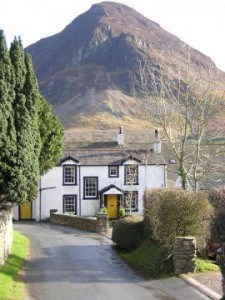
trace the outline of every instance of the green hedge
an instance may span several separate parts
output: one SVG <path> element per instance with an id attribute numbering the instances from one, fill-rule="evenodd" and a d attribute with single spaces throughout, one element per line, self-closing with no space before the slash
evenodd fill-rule
<path id="1" fill-rule="evenodd" d="M 214 208 L 215 212 L 215 216 L 211 227 L 211 240 L 214 242 L 224 243 L 225 241 L 225 189 L 217 189 L 209 191 L 209 198 L 210 202 Z"/>
<path id="2" fill-rule="evenodd" d="M 165 245 L 172 245 L 173 241 L 176 236 L 195 236 L 196 238 L 198 250 L 201 251 L 205 248 L 210 232 L 210 226 L 213 214 L 213 208 L 208 199 L 208 194 L 203 192 L 198 192 L 186 191 L 175 189 L 162 189 L 150 191 L 146 194 L 146 201 L 145 222 L 144 220 L 146 234 Z"/>
<path id="3" fill-rule="evenodd" d="M 124 218 L 119 220 L 118 220 L 114 223 L 112 235 L 112 239 L 116 244 L 119 247 L 124 250 L 128 251 L 132 251 L 140 246 L 142 242 L 144 237 L 144 233 L 143 218 L 139 216 L 128 216 Z"/>

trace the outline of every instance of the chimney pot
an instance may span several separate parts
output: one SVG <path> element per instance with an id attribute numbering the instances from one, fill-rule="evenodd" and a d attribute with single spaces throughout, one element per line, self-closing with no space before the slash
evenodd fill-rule
<path id="1" fill-rule="evenodd" d="M 153 145 L 153 150 L 155 154 L 161 154 L 161 146 L 162 144 L 159 137 L 159 130 L 157 129 L 155 129 L 155 139 Z"/>
<path id="2" fill-rule="evenodd" d="M 155 139 L 157 139 L 158 141 L 159 137 L 159 130 L 157 129 L 155 129 Z"/>
<path id="3" fill-rule="evenodd" d="M 119 147 L 120 146 L 124 146 L 124 139 L 123 128 L 120 124 L 119 128 L 118 139 L 117 139 Z"/>

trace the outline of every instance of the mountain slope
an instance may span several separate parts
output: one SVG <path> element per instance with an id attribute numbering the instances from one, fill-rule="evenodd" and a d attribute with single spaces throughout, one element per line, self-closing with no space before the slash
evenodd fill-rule
<path id="1" fill-rule="evenodd" d="M 90 10 L 79 16 L 62 31 L 55 35 L 41 40 L 25 49 L 32 55 L 35 70 L 40 84 L 40 88 L 45 97 L 53 104 L 57 113 L 67 128 L 77 126 L 113 127 L 117 123 L 123 121 L 128 122 L 135 118 L 137 124 L 141 122 L 142 114 L 135 100 L 130 96 L 130 81 L 129 76 L 131 72 L 136 72 L 140 61 L 146 58 L 156 64 L 162 54 L 166 60 L 169 52 L 174 51 L 173 61 L 167 63 L 185 62 L 185 44 L 176 37 L 164 30 L 157 24 L 149 20 L 134 10 L 124 5 L 112 2 L 103 2 L 92 6 Z M 193 54 L 199 64 L 199 69 L 204 73 L 210 59 L 194 49 Z"/>

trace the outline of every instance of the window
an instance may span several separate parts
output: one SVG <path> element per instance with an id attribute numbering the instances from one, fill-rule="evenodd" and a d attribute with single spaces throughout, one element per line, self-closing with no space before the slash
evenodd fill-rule
<path id="1" fill-rule="evenodd" d="M 117 166 L 109 166 L 109 177 L 119 177 L 119 167 Z"/>
<path id="2" fill-rule="evenodd" d="M 119 206 L 121 207 L 125 207 L 124 202 L 124 196 L 120 195 L 119 200 Z"/>
<path id="3" fill-rule="evenodd" d="M 63 198 L 63 212 L 66 213 L 71 213 L 76 214 L 77 209 L 76 206 L 76 200 L 77 196 L 75 195 L 64 195 Z"/>
<path id="4" fill-rule="evenodd" d="M 138 184 L 138 165 L 134 164 L 130 165 L 125 165 L 125 184 L 129 184 L 130 185 L 134 184 L 134 185 Z"/>
<path id="5" fill-rule="evenodd" d="M 98 190 L 98 178 L 96 177 L 85 177 L 84 180 L 84 198 L 95 198 L 95 199 L 97 198 Z"/>
<path id="6" fill-rule="evenodd" d="M 66 165 L 68 166 L 63 166 L 63 184 L 66 185 L 76 185 L 76 166 Z"/>
<path id="7" fill-rule="evenodd" d="M 138 211 L 138 192 L 136 191 L 126 191 L 124 195 L 124 200 L 125 210 L 128 211 Z"/>

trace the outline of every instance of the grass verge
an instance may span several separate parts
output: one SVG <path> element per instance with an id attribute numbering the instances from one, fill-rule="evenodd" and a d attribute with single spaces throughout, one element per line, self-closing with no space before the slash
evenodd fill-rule
<path id="1" fill-rule="evenodd" d="M 173 269 L 173 263 L 171 254 L 171 248 L 160 245 L 153 241 L 148 241 L 143 243 L 143 245 L 132 252 L 128 253 L 124 253 L 118 252 L 118 256 L 124 261 L 126 262 L 137 270 L 143 272 L 144 275 L 154 278 L 160 278 L 170 276 L 174 276 Z M 219 271 L 219 266 L 214 263 L 214 262 L 207 259 L 197 258 L 196 272 L 200 272 Z"/>
<path id="2" fill-rule="evenodd" d="M 209 272 L 214 271 L 220 271 L 220 270 L 219 266 L 212 261 L 207 259 L 199 258 L 197 258 L 196 272 L 199 273 Z"/>
<path id="3" fill-rule="evenodd" d="M 160 245 L 153 241 L 145 241 L 142 246 L 130 253 L 118 253 L 119 257 L 126 262 L 136 269 L 140 271 L 144 274 L 148 276 L 155 277 L 163 277 L 168 276 L 173 274 L 173 269 L 172 260 L 170 255 L 171 251 L 171 248 Z"/>
<path id="4" fill-rule="evenodd" d="M 29 248 L 29 240 L 18 232 L 14 230 L 14 235 L 11 253 L 3 267 L 0 267 L 0 300 L 23 300 L 25 297 L 25 287 L 24 283 L 20 280 L 19 273 L 23 266 L 25 260 L 28 254 Z"/>

